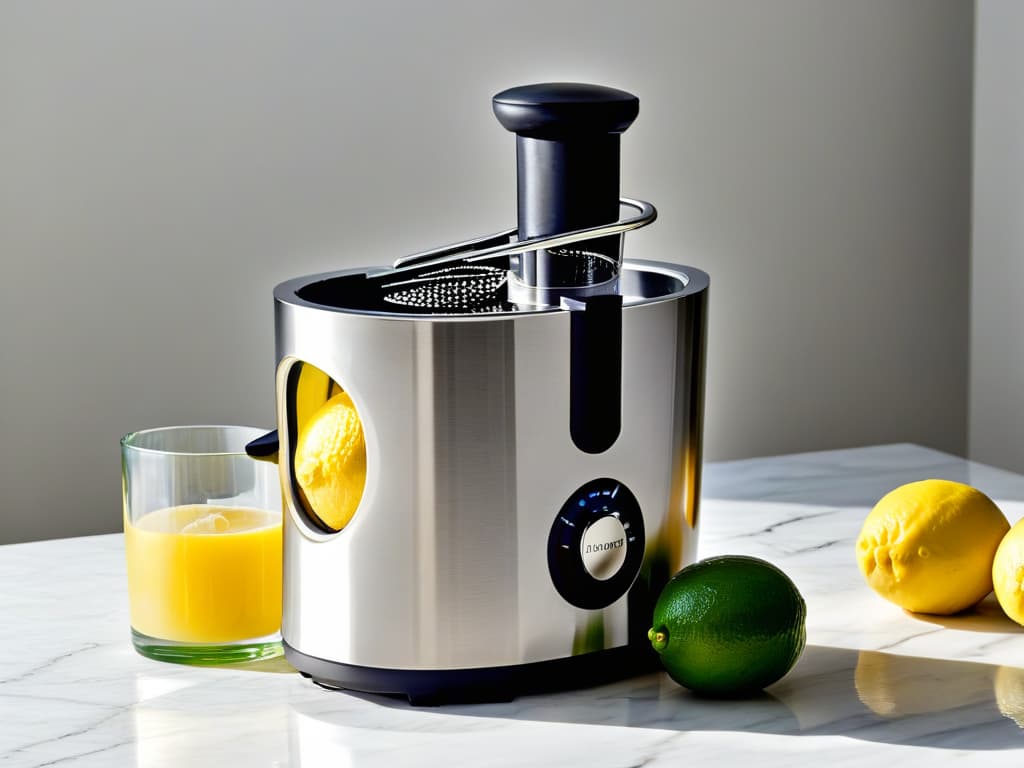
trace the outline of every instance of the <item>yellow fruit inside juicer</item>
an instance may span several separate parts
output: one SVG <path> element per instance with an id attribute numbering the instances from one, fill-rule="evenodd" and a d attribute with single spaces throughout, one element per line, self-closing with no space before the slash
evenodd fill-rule
<path id="1" fill-rule="evenodd" d="M 294 460 L 295 478 L 312 513 L 328 528 L 335 531 L 341 530 L 352 518 L 362 497 L 366 476 L 366 452 L 365 439 L 361 421 L 349 394 L 342 392 L 331 397 L 300 426 Z"/>
<path id="2" fill-rule="evenodd" d="M 856 551 L 859 566 L 870 586 L 884 597 L 909 611 L 936 614 L 953 614 L 973 606 L 993 589 L 992 564 L 997 548 L 1010 526 L 1003 513 L 986 495 L 967 485 L 946 480 L 931 479 L 903 485 L 884 496 L 866 518 L 857 542 Z"/>

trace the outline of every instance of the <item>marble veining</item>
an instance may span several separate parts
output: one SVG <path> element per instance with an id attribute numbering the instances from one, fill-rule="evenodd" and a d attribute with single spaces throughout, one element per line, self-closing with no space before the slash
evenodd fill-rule
<path id="1" fill-rule="evenodd" d="M 0 546 L 0 766 L 349 766 L 460 765 L 603 766 L 736 765 L 747 759 L 769 766 L 867 763 L 1024 765 L 1024 629 L 1006 619 L 990 597 L 971 613 L 947 618 L 910 616 L 870 592 L 856 568 L 853 545 L 868 508 L 892 486 L 927 477 L 945 477 L 973 484 L 995 498 L 1012 522 L 1024 516 L 1024 478 L 912 445 L 894 445 L 729 462 L 705 467 L 700 556 L 729 552 L 758 555 L 778 564 L 795 580 L 808 602 L 808 648 L 794 671 L 760 697 L 741 701 L 699 700 L 659 673 L 590 689 L 521 698 L 510 703 L 415 709 L 398 700 L 323 691 L 297 675 L 282 659 L 231 668 L 201 669 L 157 663 L 134 654 L 129 641 L 122 536 L 114 535 Z"/>

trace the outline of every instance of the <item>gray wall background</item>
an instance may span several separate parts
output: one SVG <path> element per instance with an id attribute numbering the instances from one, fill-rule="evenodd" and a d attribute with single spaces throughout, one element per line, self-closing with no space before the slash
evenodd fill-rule
<path id="1" fill-rule="evenodd" d="M 662 215 L 656 225 L 626 239 L 629 255 L 694 264 L 713 277 L 706 428 L 707 458 L 718 459 L 908 440 L 961 454 L 967 446 L 968 304 L 973 4 L 956 0 L 781 0 L 761 2 L 353 2 L 247 3 L 6 0 L 0 14 L 0 542 L 113 531 L 120 528 L 118 437 L 133 429 L 173 423 L 271 423 L 273 415 L 272 285 L 288 277 L 332 268 L 389 262 L 397 255 L 507 226 L 515 220 L 514 143 L 490 114 L 490 95 L 513 84 L 559 79 L 607 83 L 639 94 L 642 114 L 624 138 L 623 193 L 655 201 Z"/>
<path id="2" fill-rule="evenodd" d="M 970 421 L 969 444 L 973 458 L 1024 472 L 1024 258 L 1024 58 L 1024 4 L 1010 0 L 980 0 L 977 10 L 977 44 L 975 86 L 971 336 Z"/>

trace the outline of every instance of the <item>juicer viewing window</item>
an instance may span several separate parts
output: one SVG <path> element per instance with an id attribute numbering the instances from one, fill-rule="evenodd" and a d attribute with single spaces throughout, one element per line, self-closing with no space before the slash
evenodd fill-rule
<path id="1" fill-rule="evenodd" d="M 293 508 L 316 533 L 335 534 L 348 525 L 358 510 L 366 486 L 366 449 L 362 421 L 350 396 L 334 378 L 308 362 L 293 360 L 284 362 L 284 404 L 287 432 L 287 452 L 280 459 L 284 490 Z"/>

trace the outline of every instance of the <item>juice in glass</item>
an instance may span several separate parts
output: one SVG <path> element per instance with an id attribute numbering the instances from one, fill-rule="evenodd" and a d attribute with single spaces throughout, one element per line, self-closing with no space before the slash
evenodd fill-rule
<path id="1" fill-rule="evenodd" d="M 132 629 L 154 638 L 194 643 L 218 643 L 271 635 L 279 629 L 281 610 L 282 537 L 281 513 L 252 508 L 194 504 L 160 509 L 145 514 L 135 522 L 125 521 Z"/>

